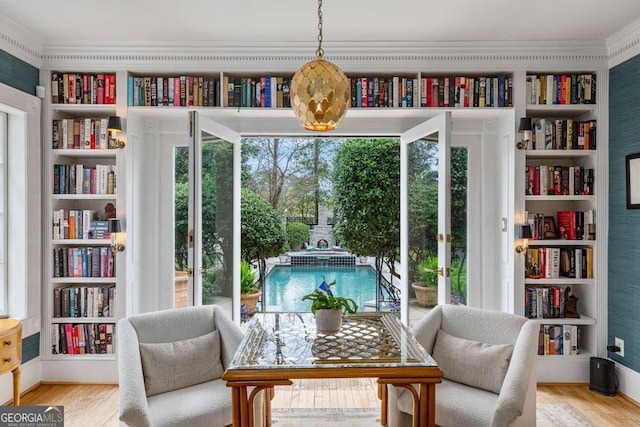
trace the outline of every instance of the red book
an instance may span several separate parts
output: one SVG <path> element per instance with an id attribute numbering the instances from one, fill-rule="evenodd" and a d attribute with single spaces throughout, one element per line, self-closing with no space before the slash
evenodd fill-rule
<path id="1" fill-rule="evenodd" d="M 108 103 L 111 104 L 115 104 L 115 100 L 116 88 L 115 90 L 116 82 L 116 78 L 115 74 L 110 74 L 109 77 L 109 98 Z"/>
<path id="2" fill-rule="evenodd" d="M 367 77 L 363 77 L 359 80 L 361 80 L 361 105 L 363 108 L 368 106 L 368 81 Z"/>
<path id="3" fill-rule="evenodd" d="M 104 74 L 98 74 L 97 79 L 97 89 L 96 93 L 97 99 L 97 104 L 103 104 L 105 103 L 104 99 L 105 95 L 105 78 Z"/>
<path id="4" fill-rule="evenodd" d="M 74 354 L 73 340 L 72 335 L 72 328 L 71 324 L 64 324 L 66 341 L 67 345 L 67 354 Z"/>
<path id="5" fill-rule="evenodd" d="M 560 239 L 571 240 L 577 240 L 576 229 L 576 211 L 557 211 L 558 230 L 558 234 Z"/>

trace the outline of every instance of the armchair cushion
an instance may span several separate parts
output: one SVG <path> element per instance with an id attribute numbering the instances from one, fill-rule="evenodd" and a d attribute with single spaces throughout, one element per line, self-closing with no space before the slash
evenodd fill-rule
<path id="1" fill-rule="evenodd" d="M 220 357 L 220 335 L 218 330 L 193 338 L 180 341 L 163 343 L 139 343 L 146 395 L 150 396 L 198 384 L 220 378 L 224 372 Z"/>
<path id="2" fill-rule="evenodd" d="M 443 377 L 457 382 L 496 393 L 500 393 L 513 351 L 513 346 L 506 344 L 490 344 L 461 338 L 451 335 L 441 329 L 437 333 L 432 355 L 443 373 Z"/>

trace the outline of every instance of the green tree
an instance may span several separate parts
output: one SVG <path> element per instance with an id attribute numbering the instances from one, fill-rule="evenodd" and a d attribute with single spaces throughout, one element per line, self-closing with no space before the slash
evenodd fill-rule
<path id="1" fill-rule="evenodd" d="M 246 166 L 243 170 L 243 187 L 249 188 L 266 200 L 282 215 L 286 213 L 291 216 L 311 216 L 316 214 L 316 204 L 325 201 L 330 195 L 330 169 L 336 140 L 314 138 L 250 138 L 243 141 L 243 161 Z"/>
<path id="2" fill-rule="evenodd" d="M 266 258 L 278 255 L 285 240 L 285 235 L 280 218 L 276 210 L 271 207 L 269 203 L 250 190 L 245 188 L 241 194 L 241 258 L 249 262 L 258 261 L 260 287 L 264 286 L 264 280 L 266 272 Z"/>
<path id="3" fill-rule="evenodd" d="M 335 222 L 334 233 L 340 244 L 359 255 L 376 255 L 376 270 L 381 273 L 382 263 L 386 264 L 391 272 L 395 275 L 395 261 L 399 250 L 400 209 L 400 148 L 398 139 L 349 139 L 339 146 L 335 157 L 333 178 L 334 210 Z"/>

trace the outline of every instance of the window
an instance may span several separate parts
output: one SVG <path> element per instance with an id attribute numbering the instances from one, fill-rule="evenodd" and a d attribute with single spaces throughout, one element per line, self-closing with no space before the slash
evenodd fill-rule
<path id="1" fill-rule="evenodd" d="M 7 313 L 8 298 L 6 258 L 7 248 L 6 229 L 7 231 L 6 210 L 6 194 L 7 190 L 6 183 L 7 182 L 6 175 L 7 124 L 8 117 L 6 113 L 0 112 L 0 313 Z"/>

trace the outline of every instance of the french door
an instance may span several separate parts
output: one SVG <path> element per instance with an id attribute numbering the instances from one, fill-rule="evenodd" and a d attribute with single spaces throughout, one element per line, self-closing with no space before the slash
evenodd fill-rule
<path id="1" fill-rule="evenodd" d="M 411 326 L 420 318 L 424 316 L 424 311 L 409 304 L 410 284 L 424 266 L 423 260 L 437 255 L 437 265 L 433 269 L 437 284 L 437 298 L 438 304 L 450 303 L 451 293 L 451 116 L 450 111 L 422 123 L 401 134 L 401 168 L 400 187 L 401 191 L 400 214 L 400 248 L 402 287 L 401 315 L 403 323 Z M 425 203 L 431 194 L 426 183 L 433 181 L 434 177 L 437 181 L 437 226 L 436 242 L 425 241 L 423 237 L 429 233 L 420 233 L 436 224 L 424 224 L 425 210 L 431 208 Z"/>
<path id="2" fill-rule="evenodd" d="M 216 122 L 192 110 L 189 114 L 190 125 L 189 132 L 189 165 L 188 266 L 189 282 L 188 291 L 189 305 L 218 304 L 234 319 L 239 320 L 240 314 L 239 264 L 240 260 L 240 135 Z"/>

